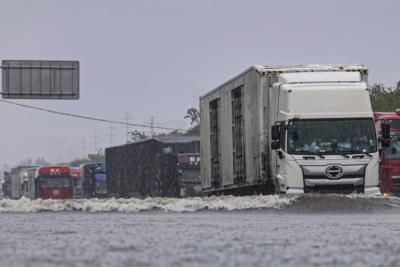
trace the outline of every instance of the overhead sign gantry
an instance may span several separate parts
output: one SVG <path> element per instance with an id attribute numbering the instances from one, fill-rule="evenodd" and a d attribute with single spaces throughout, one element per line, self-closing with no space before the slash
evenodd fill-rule
<path id="1" fill-rule="evenodd" d="M 33 60 L 3 60 L 1 65 L 2 71 L 2 95 L 4 99 L 52 99 L 75 100 L 79 99 L 79 61 L 55 61 Z"/>

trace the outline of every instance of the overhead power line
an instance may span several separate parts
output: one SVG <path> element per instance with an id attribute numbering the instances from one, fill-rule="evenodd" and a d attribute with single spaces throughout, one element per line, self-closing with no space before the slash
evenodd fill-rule
<path id="1" fill-rule="evenodd" d="M 150 125 L 133 123 L 113 120 L 104 119 L 100 118 L 83 115 L 75 114 L 64 112 L 48 109 L 34 106 L 23 104 L 18 103 L 6 100 L 0 99 L 0 103 L 1 102 L 21 107 L 28 109 L 36 110 L 50 113 L 59 115 L 64 116 L 82 119 L 102 122 L 122 125 L 126 125 L 145 128 L 150 128 L 163 130 L 180 131 L 186 131 L 183 129 L 173 128 L 158 126 L 154 126 Z"/>

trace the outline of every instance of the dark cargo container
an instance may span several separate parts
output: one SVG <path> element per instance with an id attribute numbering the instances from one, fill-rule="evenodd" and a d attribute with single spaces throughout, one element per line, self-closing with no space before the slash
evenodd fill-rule
<path id="1" fill-rule="evenodd" d="M 11 183 L 12 177 L 10 172 L 8 172 L 4 171 L 4 181 L 2 187 L 3 194 L 3 198 L 11 198 Z"/>
<path id="2" fill-rule="evenodd" d="M 180 137 L 159 137 L 120 146 L 106 148 L 107 186 L 109 196 L 120 197 L 137 197 L 141 198 L 148 197 L 177 197 L 181 196 L 178 167 L 178 154 L 189 153 L 198 155 L 200 146 L 198 137 L 193 137 L 184 136 Z M 191 166 L 191 175 L 197 171 L 197 185 L 201 185 L 199 176 L 200 170 L 199 165 L 196 169 Z"/>

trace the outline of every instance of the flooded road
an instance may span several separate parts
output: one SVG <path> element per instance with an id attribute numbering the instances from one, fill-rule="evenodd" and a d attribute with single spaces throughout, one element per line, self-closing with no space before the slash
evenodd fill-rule
<path id="1" fill-rule="evenodd" d="M 41 201 L 33 202 L 28 200 L 0 201 L 0 266 L 7 266 L 267 266 L 397 266 L 400 259 L 400 211 L 398 199 L 331 196 L 304 196 L 300 197 L 249 197 L 241 198 L 227 197 L 179 200 L 172 199 L 122 200 Z M 117 203 L 120 207 L 126 205 L 123 211 L 116 208 Z"/>

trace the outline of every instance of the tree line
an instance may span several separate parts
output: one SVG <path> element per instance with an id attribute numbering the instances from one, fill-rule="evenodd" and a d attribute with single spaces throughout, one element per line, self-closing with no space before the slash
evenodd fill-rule
<path id="1" fill-rule="evenodd" d="M 373 111 L 389 112 L 393 112 L 400 107 L 400 81 L 396 87 L 387 87 L 380 83 L 376 83 L 371 86 L 369 91 L 370 93 L 370 97 Z"/>

